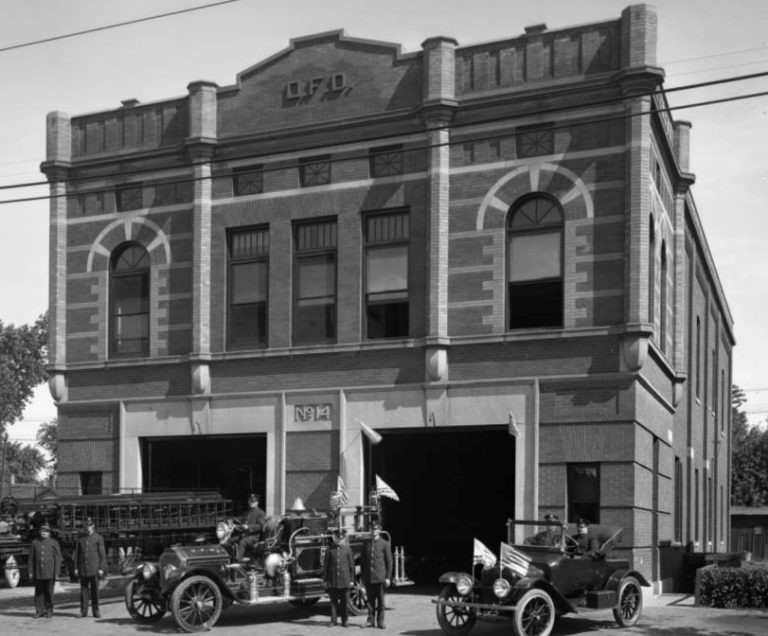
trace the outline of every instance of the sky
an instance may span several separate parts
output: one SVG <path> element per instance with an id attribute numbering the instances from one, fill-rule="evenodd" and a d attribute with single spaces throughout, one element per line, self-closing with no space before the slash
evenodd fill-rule
<path id="1" fill-rule="evenodd" d="M 240 0 L 201 10 L 26 47 L 1 50 L 14 45 L 208 4 L 215 0 L 133 0 L 126 2 L 95 0 L 0 0 L 0 185 L 41 181 L 39 166 L 45 157 L 45 114 L 55 110 L 73 115 L 116 108 L 128 97 L 147 102 L 185 96 L 189 82 L 206 79 L 222 86 L 233 84 L 237 73 L 287 47 L 291 38 L 342 28 L 351 37 L 399 43 L 404 52 L 416 52 L 426 38 L 441 35 L 454 37 L 461 46 L 520 36 L 526 26 L 543 23 L 553 29 L 619 18 L 628 0 L 539 0 L 530 3 L 517 0 L 392 0 L 372 2 L 365 0 Z M 768 213 L 768 164 L 765 158 L 765 142 L 768 137 L 768 95 L 720 104 L 676 110 L 672 117 L 692 122 L 690 170 L 696 174 L 693 196 L 733 318 L 736 340 L 733 381 L 747 391 L 746 410 L 753 425 L 768 418 L 768 338 L 764 337 L 768 303 Z M 761 0 L 658 0 L 658 64 L 666 70 L 665 88 L 669 88 L 768 71 L 768 2 Z M 48 307 L 48 201 L 2 204 L 2 200 L 47 195 L 47 186 L 0 190 L 0 320 L 5 324 L 30 323 Z M 671 107 L 768 91 L 768 77 L 670 93 Z M 10 427 L 10 439 L 33 442 L 38 425 L 55 417 L 56 410 L 47 388 L 43 385 L 25 411 L 23 420 Z"/>

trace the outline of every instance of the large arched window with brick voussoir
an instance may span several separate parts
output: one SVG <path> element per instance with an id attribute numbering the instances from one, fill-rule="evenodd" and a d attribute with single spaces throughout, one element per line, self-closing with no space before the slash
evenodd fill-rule
<path id="1" fill-rule="evenodd" d="M 130 242 L 118 246 L 112 254 L 110 266 L 110 313 L 109 330 L 110 356 L 116 357 L 137 356 L 146 356 L 149 352 L 149 300 L 150 258 L 146 249 L 138 243 Z"/>
<path id="2" fill-rule="evenodd" d="M 512 206 L 507 223 L 507 320 L 509 329 L 545 327 L 561 327 L 563 322 L 563 212 L 558 202 L 550 196 L 538 193 L 522 198 Z"/>

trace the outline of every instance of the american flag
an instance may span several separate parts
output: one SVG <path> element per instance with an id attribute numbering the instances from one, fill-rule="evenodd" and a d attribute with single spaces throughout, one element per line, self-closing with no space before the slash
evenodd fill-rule
<path id="1" fill-rule="evenodd" d="M 501 542 L 500 555 L 500 559 L 502 567 L 507 567 L 522 577 L 527 575 L 528 569 L 531 559 L 526 555 L 505 542 Z"/>
<path id="2" fill-rule="evenodd" d="M 341 476 L 339 475 L 337 478 L 337 487 L 336 491 L 338 506 L 347 506 L 349 502 L 348 494 L 346 490 L 345 485 Z"/>
<path id="3" fill-rule="evenodd" d="M 482 542 L 475 538 L 474 540 L 473 559 L 473 564 L 483 564 L 485 568 L 491 568 L 496 565 L 497 559 L 493 552 L 482 543 Z"/>
<path id="4" fill-rule="evenodd" d="M 392 499 L 396 501 L 400 501 L 399 497 L 396 492 L 377 475 L 376 476 L 376 492 L 379 496 L 386 497 Z"/>

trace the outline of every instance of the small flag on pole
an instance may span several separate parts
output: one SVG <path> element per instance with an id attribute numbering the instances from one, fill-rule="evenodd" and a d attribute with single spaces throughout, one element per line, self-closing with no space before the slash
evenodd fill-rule
<path id="1" fill-rule="evenodd" d="M 486 568 L 491 568 L 496 565 L 497 561 L 496 557 L 492 551 L 480 541 L 475 538 L 474 541 L 473 560 L 473 564 L 482 564 Z"/>
<path id="2" fill-rule="evenodd" d="M 526 555 L 505 542 L 501 542 L 500 555 L 500 563 L 502 567 L 507 567 L 522 577 L 527 575 L 529 566 L 531 559 Z"/>
<path id="3" fill-rule="evenodd" d="M 396 501 L 400 501 L 399 497 L 396 492 L 377 475 L 376 476 L 376 492 L 379 496 L 386 497 L 392 499 Z"/>
<path id="4" fill-rule="evenodd" d="M 348 495 L 342 477 L 339 475 L 337 478 L 337 500 L 339 506 L 347 506 L 349 502 Z"/>

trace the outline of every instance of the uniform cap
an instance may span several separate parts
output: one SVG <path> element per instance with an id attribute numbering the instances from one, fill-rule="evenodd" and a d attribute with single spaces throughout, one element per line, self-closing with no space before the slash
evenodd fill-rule
<path id="1" fill-rule="evenodd" d="M 95 524 L 95 522 L 93 518 L 91 517 L 87 517 L 85 521 L 85 525 L 88 526 L 94 526 Z"/>
<path id="2" fill-rule="evenodd" d="M 254 493 L 250 493 L 248 497 L 248 501 L 249 503 L 258 502 L 260 501 L 260 496 Z"/>
<path id="3" fill-rule="evenodd" d="M 558 515 L 554 514 L 547 514 L 544 516 L 544 520 L 548 522 L 559 522 L 559 518 Z"/>
<path id="4" fill-rule="evenodd" d="M 47 523 L 45 523 L 40 526 L 40 531 L 46 531 L 50 532 L 51 530 L 51 528 L 49 524 Z"/>
<path id="5" fill-rule="evenodd" d="M 587 519 L 583 518 L 579 518 L 575 521 L 577 526 L 582 526 L 586 527 L 590 525 L 589 521 Z"/>

